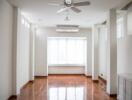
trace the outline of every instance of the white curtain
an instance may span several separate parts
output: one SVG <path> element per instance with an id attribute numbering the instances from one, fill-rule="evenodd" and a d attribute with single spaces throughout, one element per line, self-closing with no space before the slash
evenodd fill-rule
<path id="1" fill-rule="evenodd" d="M 51 37 L 53 38 L 48 38 L 48 64 L 51 65 L 60 65 L 58 64 L 63 65 L 85 65 L 86 63 L 86 38 L 69 37 Z"/>

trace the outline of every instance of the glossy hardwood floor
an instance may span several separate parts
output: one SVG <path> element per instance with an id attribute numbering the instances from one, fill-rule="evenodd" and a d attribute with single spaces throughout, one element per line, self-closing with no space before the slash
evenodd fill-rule
<path id="1" fill-rule="evenodd" d="M 116 100 L 116 98 L 109 97 L 105 92 L 105 90 L 103 84 L 99 82 L 100 83 L 95 83 L 90 79 L 92 78 L 88 78 L 82 75 L 51 75 L 46 78 L 42 77 L 38 78 L 36 78 L 34 82 L 29 84 L 21 90 L 21 94 L 19 95 L 17 100 Z"/>

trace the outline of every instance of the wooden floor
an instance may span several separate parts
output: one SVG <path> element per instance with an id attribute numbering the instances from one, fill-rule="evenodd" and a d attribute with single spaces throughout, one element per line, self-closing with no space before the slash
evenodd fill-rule
<path id="1" fill-rule="evenodd" d="M 98 83 L 93 82 L 91 79 L 92 78 L 88 78 L 82 75 L 51 75 L 46 78 L 44 78 L 40 77 L 35 79 L 34 83 L 31 83 L 29 84 L 21 90 L 21 94 L 18 96 L 17 100 L 116 100 L 113 96 L 113 98 L 108 96 L 105 91 L 104 84 L 101 83 L 101 81 Z"/>

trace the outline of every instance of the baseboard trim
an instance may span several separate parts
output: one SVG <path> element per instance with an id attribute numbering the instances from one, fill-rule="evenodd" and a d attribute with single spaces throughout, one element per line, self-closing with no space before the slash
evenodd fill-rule
<path id="1" fill-rule="evenodd" d="M 110 97 L 117 97 L 117 94 L 109 94 Z"/>
<path id="2" fill-rule="evenodd" d="M 23 85 L 21 89 L 26 88 L 28 85 L 30 81 L 29 81 L 24 85 Z"/>
<path id="3" fill-rule="evenodd" d="M 26 88 L 29 84 L 33 84 L 34 80 L 32 80 L 28 81 L 25 85 L 23 85 L 21 89 Z"/>
<path id="4" fill-rule="evenodd" d="M 110 94 L 106 92 L 107 95 L 111 97 L 116 97 L 117 99 L 117 94 Z"/>
<path id="5" fill-rule="evenodd" d="M 13 95 L 9 97 L 8 100 L 17 100 L 17 95 Z"/>
<path id="6" fill-rule="evenodd" d="M 106 80 L 103 78 L 99 76 L 98 77 L 99 79 L 106 84 L 107 84 L 107 80 Z"/>
<path id="7" fill-rule="evenodd" d="M 92 78 L 92 76 L 88 75 L 90 76 L 85 76 L 88 78 Z"/>
<path id="8" fill-rule="evenodd" d="M 91 80 L 95 83 L 98 83 L 100 81 L 98 80 Z"/>
<path id="9" fill-rule="evenodd" d="M 50 76 L 87 76 L 84 74 L 47 74 Z"/>
<path id="10" fill-rule="evenodd" d="M 23 85 L 21 89 L 26 88 L 29 84 L 33 84 L 34 82 L 34 80 L 32 80 L 28 81 L 25 85 Z M 17 100 L 17 95 L 12 95 L 6 100 Z"/>
<path id="11" fill-rule="evenodd" d="M 35 76 L 35 78 L 47 78 L 47 76 Z"/>
<path id="12" fill-rule="evenodd" d="M 33 83 L 34 81 L 35 80 L 30 80 L 29 83 Z"/>

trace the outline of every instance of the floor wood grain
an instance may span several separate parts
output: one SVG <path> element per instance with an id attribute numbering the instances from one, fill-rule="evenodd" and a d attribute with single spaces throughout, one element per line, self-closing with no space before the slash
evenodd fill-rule
<path id="1" fill-rule="evenodd" d="M 98 83 L 94 83 L 91 79 L 92 78 L 88 78 L 83 75 L 51 75 L 47 77 L 37 77 L 34 82 L 35 83 L 30 83 L 25 87 L 21 90 L 21 94 L 18 96 L 17 100 L 115 100 L 117 99 L 113 97 L 109 97 L 106 93 L 103 85 L 106 85 L 104 84 L 103 84 L 99 81 Z"/>

